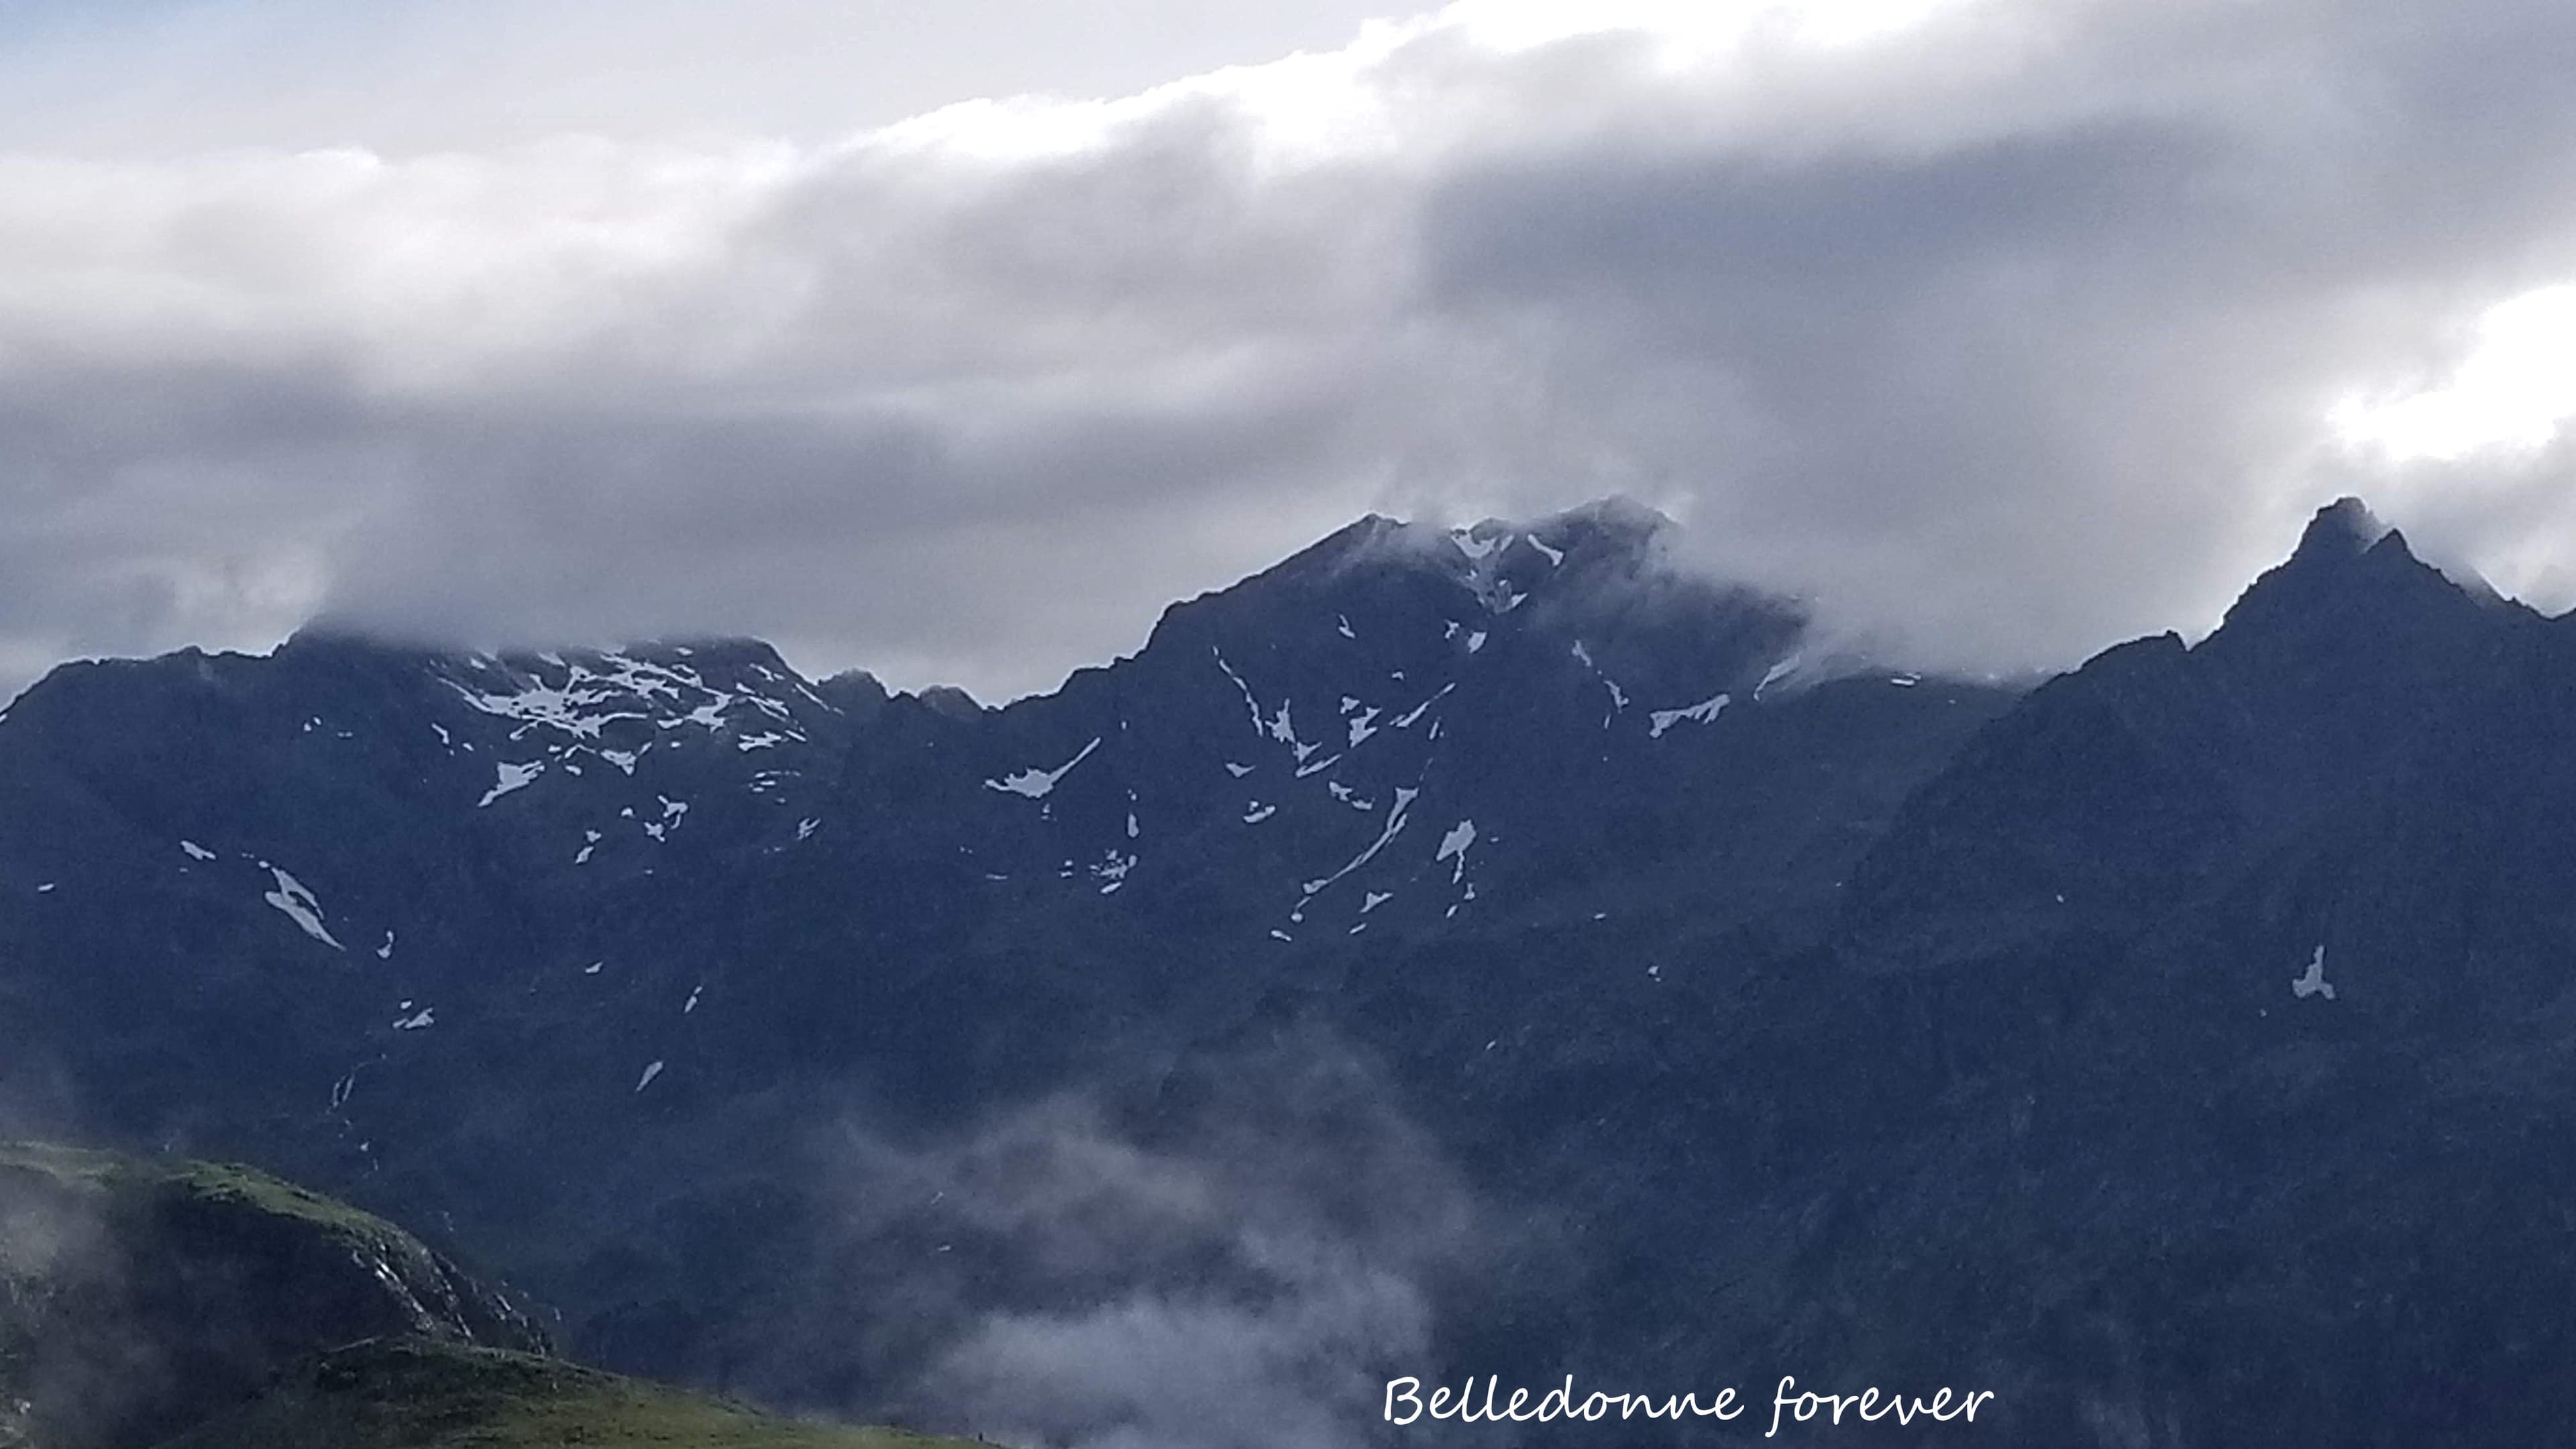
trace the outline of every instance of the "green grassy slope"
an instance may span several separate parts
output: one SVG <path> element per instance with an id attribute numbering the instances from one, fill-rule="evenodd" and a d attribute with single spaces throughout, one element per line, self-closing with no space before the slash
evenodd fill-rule
<path id="1" fill-rule="evenodd" d="M 102 1215 L 130 1218 L 152 1208 L 179 1204 L 234 1211 L 250 1219 L 267 1218 L 297 1225 L 367 1262 L 383 1262 L 391 1272 L 433 1279 L 443 1271 L 427 1248 L 406 1231 L 381 1218 L 259 1170 L 239 1164 L 188 1160 L 158 1160 L 39 1142 L 0 1142 L 0 1175 L 12 1175 L 25 1184 L 48 1186 L 71 1199 L 90 1199 Z"/>
<path id="2" fill-rule="evenodd" d="M 935 1449 L 954 1443 L 889 1430 L 828 1427 L 767 1416 L 715 1399 L 557 1361 L 527 1316 L 392 1223 L 247 1166 L 144 1158 L 40 1144 L 0 1142 L 0 1449 L 138 1449 L 161 1441 L 179 1449 L 530 1449 L 534 1446 L 687 1446 L 691 1449 Z"/>
<path id="3" fill-rule="evenodd" d="M 120 1449 L 164 1437 L 257 1390 L 290 1365 L 336 1344 L 413 1334 L 541 1353 L 551 1345 L 525 1313 L 394 1224 L 251 1168 L 226 1164 L 150 1159 L 39 1144 L 0 1144 L 0 1447 L 15 1433 L 49 1449 Z"/>
<path id="4" fill-rule="evenodd" d="M 170 1441 L 163 1449 L 535 1449 L 539 1446 L 581 1445 L 588 1449 L 638 1449 L 661 1446 L 713 1449 L 967 1449 L 960 1443 L 889 1430 L 829 1427 L 770 1417 L 724 1402 L 536 1356 L 420 1338 L 358 1343 L 311 1360 L 260 1399 Z"/>

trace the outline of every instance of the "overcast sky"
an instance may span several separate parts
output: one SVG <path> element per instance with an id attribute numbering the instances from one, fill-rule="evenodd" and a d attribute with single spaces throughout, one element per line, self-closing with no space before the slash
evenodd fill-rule
<path id="1" fill-rule="evenodd" d="M 270 644 L 316 612 L 464 642 L 578 642 L 673 632 L 758 632 L 815 672 L 851 665 L 1007 698 L 1139 644 L 1163 603 L 1231 581 L 1360 513 L 1527 516 L 1621 490 L 1681 517 L 1708 567 L 1813 597 L 1829 619 L 1931 668 L 2059 667 L 2130 634 L 2205 627 L 2321 501 L 2357 490 L 2435 555 L 2554 609 L 2576 597 L 2576 166 L 2576 6 L 2534 0 L 1858 0 L 1810 5 L 1498 0 L 1409 15 L 1352 0 L 1226 7 L 1172 0 L 856 4 L 803 0 L 390 0 L 37 0 L 0 15 L 0 683 L 70 655 Z"/>

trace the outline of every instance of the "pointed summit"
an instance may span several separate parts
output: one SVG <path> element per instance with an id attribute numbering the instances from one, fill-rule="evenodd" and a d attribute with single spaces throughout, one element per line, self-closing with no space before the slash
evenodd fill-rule
<path id="1" fill-rule="evenodd" d="M 2402 533 L 2382 522 L 2356 500 L 2346 498 L 2318 512 L 2291 557 L 2258 578 L 2233 604 L 2219 630 L 2194 650 L 2236 669 L 2245 688 L 2286 692 L 2336 710 L 2389 708 L 2369 691 L 2383 687 L 2401 693 L 2448 679 L 2460 660 L 2473 656 L 2488 627 L 2493 606 L 2414 555 Z"/>
<path id="2" fill-rule="evenodd" d="M 2225 648 L 2228 638 L 2292 627 L 2300 620 L 2344 621 L 2390 609 L 2437 609 L 2466 597 L 2458 587 L 2415 556 L 2401 533 L 2381 520 L 2357 498 L 2346 497 L 2318 510 L 2289 559 L 2262 574 L 2235 602 L 2211 643 Z"/>
<path id="3" fill-rule="evenodd" d="M 2360 498 L 2347 495 L 2318 510 L 2304 531 L 2293 558 L 2316 556 L 2358 557 L 2395 531 L 2372 512 Z"/>

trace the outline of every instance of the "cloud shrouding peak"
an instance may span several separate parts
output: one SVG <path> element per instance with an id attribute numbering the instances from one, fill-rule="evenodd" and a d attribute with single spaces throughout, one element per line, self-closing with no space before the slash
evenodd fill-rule
<path id="1" fill-rule="evenodd" d="M 2126 634 L 2207 624 L 2321 500 L 2359 490 L 2420 540 L 2550 604 L 2576 592 L 2576 511 L 2558 397 L 2531 384 L 2576 264 L 2576 13 L 2552 2 L 1922 0 L 1813 7 L 1470 3 L 1319 50 L 1104 101 L 976 101 L 824 143 L 564 139 L 408 156 L 266 149 L 126 160 L 26 147 L 0 159 L 0 659 L 22 675 L 57 654 L 271 641 L 316 609 L 410 634 L 513 643 L 737 630 L 777 638 L 798 660 L 1017 694 L 1138 642 L 1161 604 L 1259 567 L 1363 511 L 1531 515 L 1615 490 L 1672 511 L 1713 568 L 1811 598 L 1829 622 L 1933 668 L 2059 666 Z"/>

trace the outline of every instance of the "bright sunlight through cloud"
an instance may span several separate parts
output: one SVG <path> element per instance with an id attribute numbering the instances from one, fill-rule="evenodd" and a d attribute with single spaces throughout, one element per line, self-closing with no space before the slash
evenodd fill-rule
<path id="1" fill-rule="evenodd" d="M 2451 461 L 2495 449 L 2530 454 L 2548 445 L 2576 410 L 2576 283 L 2564 283 L 2528 292 L 2492 306 L 2479 318 L 2474 341 L 2446 381 L 2430 387 L 2349 395 L 2332 409 L 2330 422 L 2346 446 L 2377 453 L 2394 462 Z"/>

